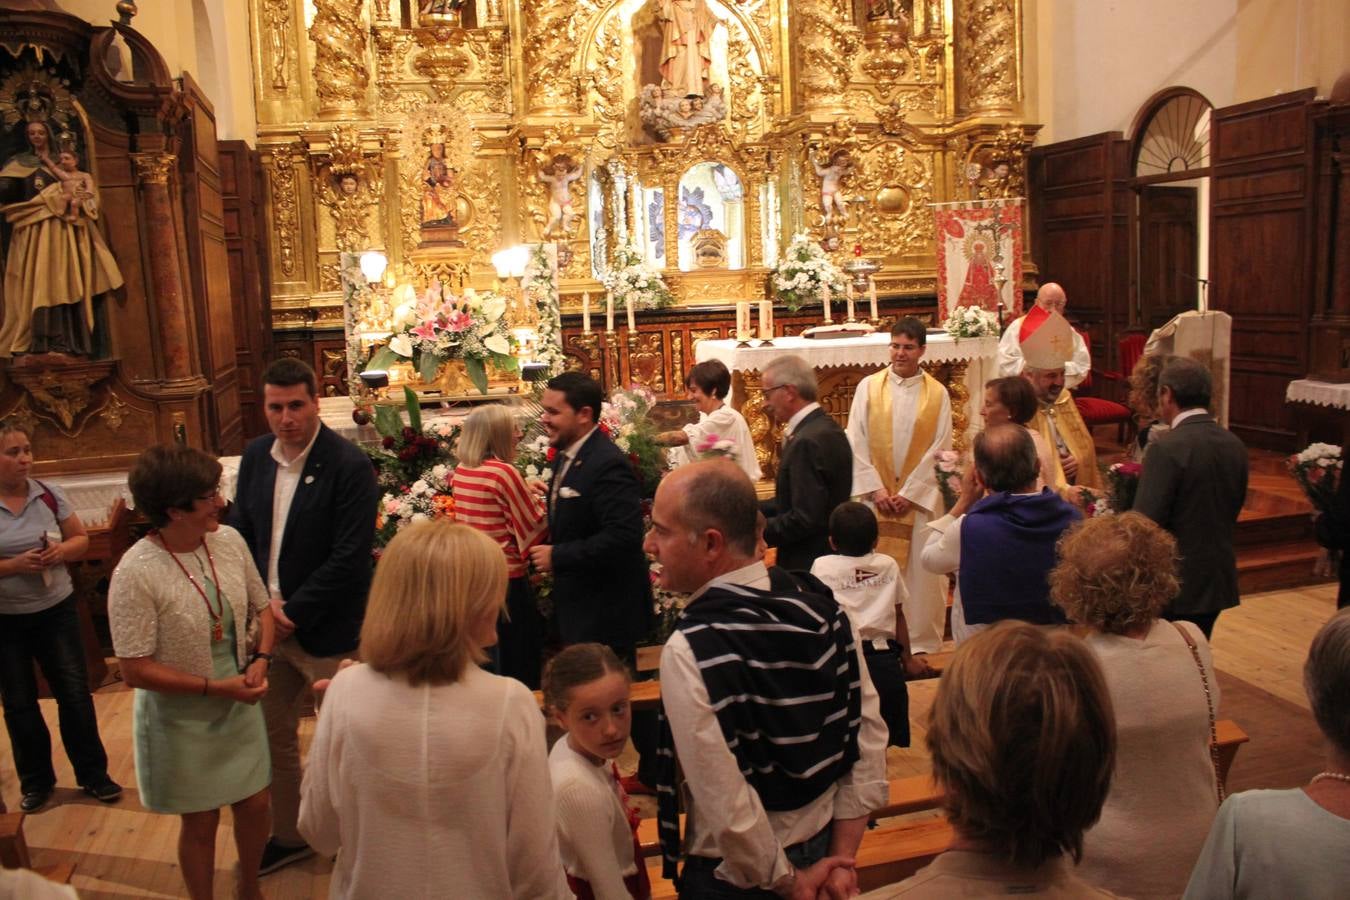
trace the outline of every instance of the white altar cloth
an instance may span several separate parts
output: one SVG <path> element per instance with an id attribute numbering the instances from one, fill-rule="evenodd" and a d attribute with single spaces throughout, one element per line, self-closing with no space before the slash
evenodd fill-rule
<path id="1" fill-rule="evenodd" d="M 1318 381 L 1313 379 L 1299 379 L 1289 382 L 1286 393 L 1286 402 L 1295 402 L 1328 407 L 1344 410 L 1350 410 L 1350 383 L 1334 383 Z"/>
<path id="2" fill-rule="evenodd" d="M 694 345 L 696 362 L 719 359 L 732 373 L 762 371 L 773 360 L 788 355 L 797 355 L 806 359 L 817 370 L 834 367 L 852 367 L 879 369 L 889 363 L 889 331 L 881 331 L 862 337 L 838 339 L 815 339 L 785 336 L 774 339 L 771 347 L 738 348 L 736 340 L 701 340 Z M 969 423 L 966 434 L 973 435 L 982 428 L 983 387 L 987 380 L 997 377 L 997 336 L 957 339 L 945 333 L 928 333 L 923 363 L 940 363 L 967 362 L 965 382 L 969 398 L 966 408 Z M 728 397 L 729 404 L 739 409 L 740 398 Z M 842 405 L 846 409 L 851 398 L 847 398 Z"/>

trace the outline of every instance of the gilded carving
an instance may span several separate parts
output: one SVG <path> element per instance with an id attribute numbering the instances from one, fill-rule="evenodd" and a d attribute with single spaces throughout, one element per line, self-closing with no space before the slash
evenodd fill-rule
<path id="1" fill-rule="evenodd" d="M 101 417 L 109 429 L 115 432 L 119 431 L 124 421 L 129 407 L 119 398 L 115 392 L 109 391 L 109 398 L 101 413 Z"/>
<path id="2" fill-rule="evenodd" d="M 270 63 L 271 86 L 274 91 L 285 91 L 288 85 L 289 73 L 289 34 L 291 19 L 291 0 L 263 0 L 263 9 Z"/>
<path id="3" fill-rule="evenodd" d="M 677 330 L 671 330 L 669 334 L 671 351 L 671 371 L 676 384 L 683 384 L 685 375 L 684 360 L 684 341 L 682 333 Z"/>
<path id="4" fill-rule="evenodd" d="M 805 104 L 808 110 L 841 107 L 851 80 L 853 62 L 862 45 L 862 32 L 852 24 L 851 5 L 847 0 L 806 0 L 794 6 L 794 14 L 800 6 L 797 35 L 801 65 L 799 76 Z"/>
<path id="5" fill-rule="evenodd" d="M 531 112 L 548 110 L 571 111 L 576 109 L 576 84 L 572 77 L 572 64 L 578 42 L 580 26 L 585 20 L 575 0 L 553 0 L 553 2 L 535 2 L 522 4 L 525 23 L 522 49 L 529 92 L 529 108 Z"/>
<path id="6" fill-rule="evenodd" d="M 1026 197 L 1026 156 L 1032 143 L 1021 126 L 1015 124 L 1003 127 L 990 139 L 984 141 L 968 137 L 964 178 L 970 198 L 984 200 Z"/>
<path id="7" fill-rule="evenodd" d="M 159 151 L 149 151 L 130 154 L 134 164 L 138 180 L 145 184 L 167 184 L 177 158 L 175 154 Z"/>
<path id="8" fill-rule="evenodd" d="M 336 248 L 340 251 L 359 252 L 371 246 L 368 220 L 371 211 L 378 207 L 383 197 L 383 177 L 379 167 L 369 165 L 363 154 L 359 129 L 353 126 L 341 125 L 334 128 L 329 135 L 329 162 L 326 175 L 321 172 L 318 182 L 319 202 L 328 209 L 334 222 Z"/>
<path id="9" fill-rule="evenodd" d="M 14 423 L 24 429 L 27 433 L 35 435 L 40 421 L 31 408 L 29 404 L 27 395 L 22 395 L 15 406 L 5 415 L 5 419 Z"/>
<path id="10" fill-rule="evenodd" d="M 314 48 L 315 59 L 314 66 L 315 91 L 320 101 L 320 114 L 352 110 L 360 106 L 369 81 L 369 75 L 366 57 L 366 30 L 362 18 L 363 0 L 314 0 L 315 13 L 309 32 Z"/>
<path id="11" fill-rule="evenodd" d="M 628 352 L 628 368 L 631 381 L 645 385 L 658 395 L 664 394 L 666 390 L 664 370 L 665 366 L 663 334 L 659 332 L 640 332 L 628 336 L 627 346 Z"/>
<path id="12" fill-rule="evenodd" d="M 1017 97 L 1017 33 L 1015 0 L 966 0 L 959 16 L 962 58 L 961 69 L 962 98 L 968 110 L 984 112 L 1009 112 Z"/>
<path id="13" fill-rule="evenodd" d="M 439 26 L 432 29 L 420 29 L 417 33 L 417 43 L 423 49 L 412 58 L 411 67 L 419 74 L 429 79 L 438 97 L 443 101 L 449 99 L 458 81 L 471 67 L 474 58 L 465 50 L 465 34 L 461 28 L 445 26 Z"/>
<path id="14" fill-rule="evenodd" d="M 277 241 L 278 264 L 283 274 L 289 278 L 296 274 L 297 250 L 299 239 L 299 223 L 294 156 L 304 151 L 297 145 L 274 147 L 267 165 L 271 190 L 273 232 Z"/>
<path id="15" fill-rule="evenodd" d="M 114 365 L 110 362 L 98 362 L 63 368 L 35 370 L 16 367 L 10 369 L 10 378 L 26 391 L 30 402 L 36 405 L 34 415 L 52 419 L 62 432 L 73 437 L 83 430 L 83 419 L 93 400 L 95 385 L 109 376 Z"/>

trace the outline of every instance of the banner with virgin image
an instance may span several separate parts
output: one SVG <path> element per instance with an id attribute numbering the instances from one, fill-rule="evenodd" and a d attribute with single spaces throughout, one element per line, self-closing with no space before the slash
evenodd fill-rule
<path id="1" fill-rule="evenodd" d="M 1004 323 L 1022 314 L 1023 202 L 1021 198 L 981 201 L 966 201 L 934 205 L 937 252 L 937 272 L 938 322 L 945 320 L 951 310 L 958 306 L 977 306 L 997 313 L 1001 301 Z"/>

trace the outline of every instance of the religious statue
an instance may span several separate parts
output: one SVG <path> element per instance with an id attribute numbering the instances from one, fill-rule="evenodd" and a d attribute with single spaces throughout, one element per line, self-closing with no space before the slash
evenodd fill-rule
<path id="1" fill-rule="evenodd" d="M 378 178 L 366 178 L 354 171 L 341 171 L 330 180 L 336 182 L 336 191 L 328 179 L 319 183 L 320 200 L 331 210 L 334 221 L 336 243 L 339 250 L 350 252 L 358 252 L 370 246 L 368 219 L 369 212 L 378 205 L 382 198 L 383 184 Z"/>
<path id="2" fill-rule="evenodd" d="M 985 240 L 975 240 L 971 248 L 971 255 L 962 288 L 958 300 L 958 306 L 974 306 L 989 310 L 995 310 L 1000 299 L 995 279 L 995 272 L 988 254 Z"/>
<path id="3" fill-rule="evenodd" d="M 717 22 L 704 0 L 661 0 L 659 16 L 662 24 L 662 51 L 660 69 L 663 87 L 675 97 L 703 97 L 707 89 L 712 58 L 710 47 L 712 32 Z"/>
<path id="4" fill-rule="evenodd" d="M 539 175 L 539 180 L 549 186 L 549 199 L 548 203 L 549 217 L 544 229 L 544 238 L 569 234 L 574 230 L 576 217 L 571 194 L 571 185 L 582 175 L 582 167 L 566 154 L 557 154 L 552 158 Z"/>
<path id="5" fill-rule="evenodd" d="M 429 143 L 429 153 L 420 177 L 422 190 L 420 215 L 422 244 L 438 244 L 454 246 L 464 246 L 458 237 L 456 173 L 447 160 L 444 141 L 436 140 Z"/>
<path id="6" fill-rule="evenodd" d="M 841 221 L 847 221 L 847 206 L 843 183 L 852 170 L 852 159 L 847 149 L 837 149 L 830 154 L 826 165 L 822 167 L 814 158 L 812 162 L 816 173 L 821 179 L 821 209 L 823 217 L 823 223 L 828 225 L 833 219 L 836 211 Z"/>
<path id="7" fill-rule="evenodd" d="M 675 129 L 690 128 L 723 120 L 728 113 L 723 86 L 710 82 L 703 97 L 676 96 L 673 92 L 654 84 L 644 85 L 639 100 L 639 117 L 645 127 L 660 141 L 668 141 Z"/>
<path id="8" fill-rule="evenodd" d="M 0 326 L 0 357 L 47 353 L 87 356 L 94 355 L 95 301 L 124 284 L 120 270 L 97 225 L 99 210 L 93 178 L 78 169 L 79 158 L 74 151 L 75 135 L 65 131 L 56 162 L 51 155 L 58 147 L 53 128 L 46 119 L 28 119 L 23 132 L 29 150 L 12 155 L 0 170 L 0 197 L 18 199 L 0 206 L 10 231 L 5 256 L 4 311 Z"/>

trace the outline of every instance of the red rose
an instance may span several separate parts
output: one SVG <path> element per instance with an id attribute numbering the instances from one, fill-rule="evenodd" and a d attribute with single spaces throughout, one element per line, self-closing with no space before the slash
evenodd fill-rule
<path id="1" fill-rule="evenodd" d="M 598 426 L 600 431 L 607 437 L 612 437 L 612 433 L 610 428 L 607 424 L 602 422 Z"/>
<path id="2" fill-rule="evenodd" d="M 385 436 L 382 441 L 382 446 L 386 449 L 392 449 L 395 444 L 395 439 L 391 436 Z"/>
<path id="3" fill-rule="evenodd" d="M 547 448 L 545 456 L 547 462 L 551 463 L 555 460 L 557 453 L 557 449 L 551 446 Z"/>

